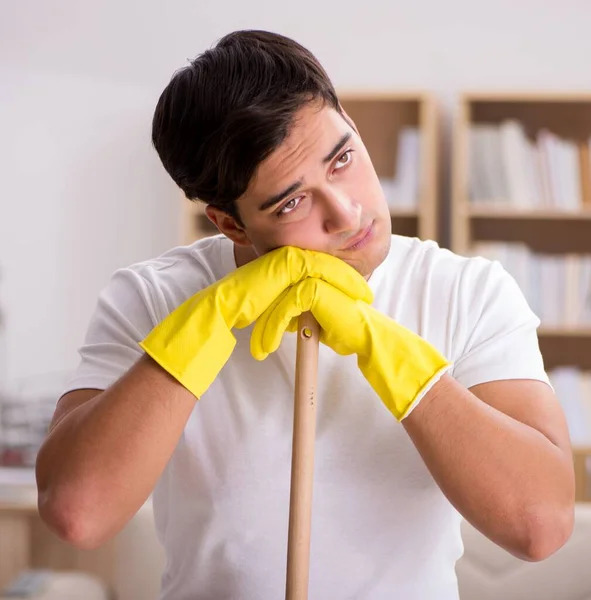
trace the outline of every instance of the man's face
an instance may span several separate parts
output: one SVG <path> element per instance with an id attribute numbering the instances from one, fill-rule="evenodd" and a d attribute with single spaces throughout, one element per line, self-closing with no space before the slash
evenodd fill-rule
<path id="1" fill-rule="evenodd" d="M 297 114 L 295 123 L 289 136 L 258 168 L 245 193 L 236 202 L 244 227 L 236 226 L 240 237 L 235 241 L 254 256 L 259 256 L 277 247 L 289 245 L 327 253 L 342 259 L 366 277 L 384 260 L 390 247 L 391 219 L 383 192 L 367 151 L 358 134 L 348 121 L 334 109 L 313 104 L 304 106 Z"/>

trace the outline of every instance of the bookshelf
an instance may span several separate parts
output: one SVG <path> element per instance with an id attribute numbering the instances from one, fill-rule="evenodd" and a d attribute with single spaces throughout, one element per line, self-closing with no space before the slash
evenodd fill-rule
<path id="1" fill-rule="evenodd" d="M 343 108 L 356 124 L 371 157 L 378 176 L 383 180 L 387 196 L 392 199 L 390 209 L 394 233 L 434 240 L 438 240 L 438 185 L 439 119 L 438 106 L 434 96 L 424 92 L 357 92 L 343 91 L 339 95 Z M 188 244 L 218 232 L 206 217 L 203 203 L 187 201 L 183 196 L 182 243 Z"/>
<path id="2" fill-rule="evenodd" d="M 565 368 L 577 368 L 583 373 L 591 372 L 591 285 L 591 93 L 529 92 L 466 92 L 460 98 L 454 125 L 453 144 L 451 215 L 451 249 L 460 254 L 479 254 L 498 259 L 516 279 L 543 323 L 538 331 L 540 346 L 548 372 Z M 591 444 L 572 443 L 577 479 L 577 499 L 591 500 Z M 581 401 L 591 411 L 591 398 L 586 392 Z M 580 389 L 590 393 L 589 386 Z"/>

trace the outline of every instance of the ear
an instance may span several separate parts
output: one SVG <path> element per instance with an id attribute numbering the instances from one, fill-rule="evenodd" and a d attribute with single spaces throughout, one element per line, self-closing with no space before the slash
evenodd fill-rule
<path id="1" fill-rule="evenodd" d="M 218 230 L 237 245 L 242 246 L 252 246 L 251 242 L 245 230 L 245 228 L 238 223 L 235 218 L 219 208 L 207 205 L 205 209 L 206 217 L 216 226 Z"/>

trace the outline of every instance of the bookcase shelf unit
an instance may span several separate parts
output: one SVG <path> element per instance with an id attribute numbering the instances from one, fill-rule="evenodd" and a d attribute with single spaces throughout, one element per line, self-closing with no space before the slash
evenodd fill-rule
<path id="1" fill-rule="evenodd" d="M 591 135 L 591 93 L 478 91 L 465 93 L 460 96 L 454 123 L 451 185 L 451 249 L 460 254 L 473 254 L 475 245 L 485 242 L 516 243 L 528 248 L 537 257 L 551 256 L 563 261 L 568 256 L 591 255 L 591 165 L 589 155 Z M 536 190 L 546 196 L 546 200 L 531 203 L 515 200 L 516 196 L 479 198 L 477 191 L 485 188 L 486 169 L 477 148 L 478 135 L 485 136 L 511 122 L 518 123 L 532 151 L 532 162 L 539 170 Z M 591 322 L 567 326 L 545 323 L 538 330 L 540 345 L 547 371 L 568 365 L 584 371 L 591 371 Z M 586 476 L 585 457 L 591 456 L 591 448 L 576 445 L 573 449 L 577 468 L 577 498 L 591 499 L 591 481 Z M 557 153 L 552 154 L 540 139 L 548 133 L 561 144 L 577 148 L 571 155 L 571 164 L 577 163 L 576 170 L 566 171 L 566 158 L 558 163 Z M 570 190 L 575 190 L 577 201 L 567 206 L 565 201 L 548 202 L 547 197 L 568 179 L 565 173 L 578 182 L 570 184 Z M 502 164 L 508 176 L 515 175 L 515 164 L 511 164 L 510 142 L 505 136 L 502 140 Z M 494 159 L 491 154 L 488 181 L 494 180 Z M 550 155 L 555 163 L 544 162 Z M 500 135 L 514 135 L 515 127 L 512 134 L 505 131 Z M 538 293 L 547 294 L 547 288 L 543 288 Z M 582 278 L 579 285 L 586 285 Z"/>

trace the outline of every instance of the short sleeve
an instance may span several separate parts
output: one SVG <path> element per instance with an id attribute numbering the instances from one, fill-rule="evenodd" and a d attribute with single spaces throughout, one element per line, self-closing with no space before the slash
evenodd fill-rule
<path id="1" fill-rule="evenodd" d="M 538 342 L 537 331 L 540 321 L 531 309 L 516 282 L 498 261 L 490 261 L 480 258 L 473 258 L 468 260 L 460 285 L 456 341 L 457 351 L 452 372 L 453 377 L 467 388 L 486 382 L 510 379 L 533 379 L 549 383 Z"/>
<path id="2" fill-rule="evenodd" d="M 139 359 L 143 352 L 138 344 L 149 332 L 153 328 L 157 321 L 149 283 L 137 272 L 130 268 L 117 270 L 104 289 L 100 293 L 94 313 L 89 324 L 83 344 L 79 350 L 80 360 L 79 364 L 63 393 L 77 389 L 87 388 L 104 390 L 116 381 Z"/>

